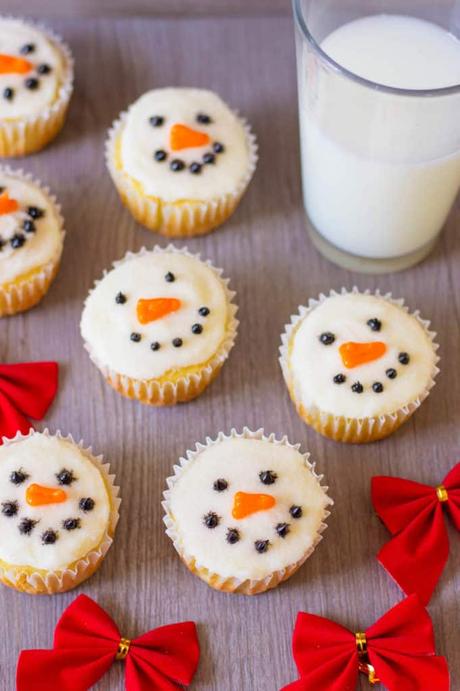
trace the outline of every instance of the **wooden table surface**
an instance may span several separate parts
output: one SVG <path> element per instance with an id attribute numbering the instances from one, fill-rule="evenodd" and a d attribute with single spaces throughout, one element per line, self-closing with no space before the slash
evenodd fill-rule
<path id="1" fill-rule="evenodd" d="M 156 625 L 187 619 L 198 621 L 203 656 L 193 688 L 202 691 L 274 691 L 297 676 L 290 652 L 292 627 L 299 609 L 335 618 L 355 630 L 362 630 L 401 599 L 401 593 L 374 558 L 389 535 L 372 512 L 368 487 L 373 474 L 394 474 L 436 484 L 460 457 L 459 281 L 460 277 L 459 211 L 454 212 L 434 253 L 421 265 L 404 273 L 374 278 L 337 269 L 317 254 L 307 238 L 300 191 L 295 65 L 291 16 L 275 17 L 57 19 L 51 23 L 71 45 L 76 59 L 76 90 L 65 129 L 46 151 L 15 164 L 33 172 L 50 185 L 62 203 L 68 231 L 61 272 L 43 304 L 27 314 L 1 320 L 0 326 L 0 361 L 59 360 L 62 376 L 59 394 L 45 424 L 83 439 L 111 462 L 121 487 L 122 509 L 116 540 L 99 572 L 75 592 L 53 597 L 31 597 L 0 587 L 0 690 L 13 691 L 16 659 L 21 648 L 50 647 L 56 619 L 80 591 L 89 594 L 112 613 L 125 636 L 132 637 Z M 186 244 L 224 268 L 238 294 L 241 324 L 238 342 L 221 374 L 205 395 L 189 404 L 159 411 L 123 399 L 105 384 L 83 349 L 78 327 L 83 300 L 96 278 L 127 250 L 167 242 L 137 225 L 120 203 L 103 164 L 105 131 L 120 110 L 149 88 L 167 85 L 192 85 L 214 89 L 249 118 L 258 136 L 261 156 L 258 171 L 237 214 L 221 230 Z M 163 530 L 161 500 L 166 478 L 180 454 L 208 435 L 244 425 L 284 434 L 310 451 L 327 480 L 336 503 L 324 539 L 313 556 L 293 578 L 273 592 L 251 598 L 212 591 L 183 567 Z M 322 291 L 355 284 L 363 288 L 390 290 L 431 319 L 441 345 L 441 373 L 434 391 L 415 417 L 392 438 L 373 445 L 354 447 L 327 442 L 300 422 L 288 398 L 276 359 L 280 332 L 296 306 Z M 448 656 L 455 691 L 460 690 L 460 541 L 450 528 L 452 546 L 448 564 L 430 607 L 439 651 Z M 97 689 L 115 691 L 123 689 L 122 666 L 116 664 Z"/>

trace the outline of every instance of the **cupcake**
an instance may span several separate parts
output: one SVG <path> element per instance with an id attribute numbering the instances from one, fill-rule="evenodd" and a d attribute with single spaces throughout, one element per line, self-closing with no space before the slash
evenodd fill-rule
<path id="1" fill-rule="evenodd" d="M 199 395 L 218 373 L 233 346 L 237 331 L 236 308 L 232 303 L 234 293 L 229 290 L 227 280 L 222 278 L 220 270 L 184 249 L 179 250 L 170 245 L 165 249 L 155 247 L 152 251 L 142 250 L 137 254 L 129 253 L 96 284 L 86 300 L 81 321 L 81 333 L 90 356 L 110 384 L 123 395 L 153 405 L 165 405 L 188 401 Z"/>
<path id="2" fill-rule="evenodd" d="M 76 444 L 71 437 L 53 436 L 46 431 L 42 433 L 32 431 L 26 436 L 19 434 L 12 440 L 4 439 L 0 451 L 0 580 L 6 585 L 29 594 L 52 594 L 72 589 L 91 576 L 98 568 L 112 543 L 118 517 L 118 488 L 113 485 L 114 477 L 108 474 L 109 464 L 102 464 L 102 457 L 94 457 L 90 450 Z"/>
<path id="3" fill-rule="evenodd" d="M 151 230 L 167 236 L 189 236 L 207 233 L 223 223 L 235 210 L 254 172 L 257 159 L 255 138 L 246 123 L 213 92 L 200 89 L 178 88 L 166 88 L 148 91 L 114 122 L 109 134 L 106 150 L 107 166 L 122 200 L 137 221 Z"/>
<path id="4" fill-rule="evenodd" d="M 58 203 L 47 188 L 42 187 L 40 183 L 22 172 L 0 167 L 0 317 L 13 314 L 29 309 L 38 303 L 46 293 L 57 272 L 60 262 L 64 240 L 63 221 Z"/>
<path id="5" fill-rule="evenodd" d="M 324 522 L 329 514 L 327 507 L 333 503 L 309 459 L 308 454 L 301 453 L 298 445 L 292 446 L 285 437 L 278 441 L 273 434 L 267 437 L 262 430 L 251 432 L 246 427 L 240 435 L 234 429 L 228 437 L 221 433 L 214 442 L 208 438 L 205 445 L 198 444 L 195 451 L 188 451 L 167 482 L 169 488 L 164 494 L 165 521 L 167 532 L 181 558 L 190 570 L 215 589 L 232 593 L 257 594 L 275 587 L 295 573 L 315 549 L 326 526 Z"/>
<path id="6" fill-rule="evenodd" d="M 26 155 L 41 150 L 57 135 L 63 125 L 72 90 L 73 78 L 73 62 L 69 49 L 58 36 L 44 28 L 19 19 L 8 17 L 0 17 L 0 156 L 6 157 Z"/>
<path id="7" fill-rule="evenodd" d="M 369 290 L 361 294 L 355 287 L 351 293 L 343 289 L 340 294 L 333 291 L 327 297 L 322 294 L 318 300 L 310 300 L 308 307 L 300 307 L 282 337 L 280 364 L 290 394 L 299 414 L 306 423 L 325 436 L 337 441 L 360 443 L 374 441 L 388 436 L 410 417 L 428 395 L 438 373 L 435 334 L 429 330 L 429 322 L 422 320 L 418 312 L 410 313 L 402 300 L 393 300 L 390 294 L 371 294 Z"/>

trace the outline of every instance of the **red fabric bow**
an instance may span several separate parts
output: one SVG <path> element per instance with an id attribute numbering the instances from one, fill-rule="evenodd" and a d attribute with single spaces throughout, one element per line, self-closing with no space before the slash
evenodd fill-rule
<path id="1" fill-rule="evenodd" d="M 377 513 L 394 537 L 379 552 L 378 559 L 406 594 L 416 593 L 424 604 L 428 603 L 445 566 L 449 551 L 449 541 L 443 514 L 443 506 L 450 516 L 456 528 L 460 531 L 460 462 L 448 474 L 441 485 L 436 488 L 399 478 L 383 477 L 373 477 L 372 482 L 372 502 Z"/>
<path id="2" fill-rule="evenodd" d="M 17 691 L 48 691 L 55 689 L 61 691 L 86 691 L 106 673 L 116 659 L 125 659 L 125 683 L 127 691 L 175 691 L 183 685 L 190 684 L 198 664 L 200 652 L 195 623 L 187 622 L 160 627 L 128 642 L 122 653 L 123 640 L 114 621 L 97 603 L 81 594 L 64 612 L 56 627 L 53 650 L 30 650 L 21 652 L 17 668 Z"/>
<path id="3" fill-rule="evenodd" d="M 445 658 L 435 655 L 432 624 L 429 616 L 415 594 L 394 607 L 364 633 L 356 634 L 337 624 L 322 617 L 306 613 L 298 613 L 293 638 L 293 654 L 300 676 L 299 680 L 285 687 L 282 691 L 355 691 L 360 671 L 364 671 L 375 684 L 378 680 L 391 691 L 449 691 L 449 675 Z M 361 636 L 361 647 L 365 652 L 359 652 L 358 636 Z"/>
<path id="4" fill-rule="evenodd" d="M 31 363 L 6 364 L 0 365 L 0 445 L 2 441 L 2 437 L 13 438 L 18 431 L 25 435 L 32 427 L 27 417 L 38 420 L 43 418 L 56 395 L 58 384 L 58 364 L 54 362 L 35 362 Z"/>

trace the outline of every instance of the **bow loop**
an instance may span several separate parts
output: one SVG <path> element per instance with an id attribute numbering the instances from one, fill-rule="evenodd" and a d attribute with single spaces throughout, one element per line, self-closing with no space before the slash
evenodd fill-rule
<path id="1" fill-rule="evenodd" d="M 0 365 L 0 444 L 2 437 L 13 438 L 18 431 L 25 435 L 31 427 L 28 417 L 39 420 L 43 418 L 56 395 L 58 383 L 58 365 L 54 362 L 39 362 L 35 363 L 28 363 L 6 364 Z"/>
<path id="2" fill-rule="evenodd" d="M 187 622 L 161 627 L 130 641 L 122 637 L 116 625 L 108 614 L 96 603 L 85 595 L 80 595 L 65 611 L 56 627 L 53 650 L 37 650 L 23 651 L 19 657 L 17 671 L 17 691 L 47 691 L 51 688 L 57 688 L 61 691 L 86 691 L 102 677 L 117 659 L 122 660 L 125 665 L 125 683 L 127 691 L 174 691 L 183 686 L 190 684 L 198 664 L 200 653 L 195 623 Z"/>
<path id="3" fill-rule="evenodd" d="M 378 559 L 406 594 L 416 593 L 424 604 L 428 603 L 442 573 L 449 554 L 449 542 L 444 517 L 444 509 L 451 517 L 455 526 L 460 530 L 460 464 L 458 464 L 438 487 L 432 487 L 403 479 L 387 477 L 373 477 L 372 482 L 372 502 L 378 515 L 394 537 L 379 552 Z"/>
<path id="4" fill-rule="evenodd" d="M 293 638 L 293 653 L 301 677 L 298 681 L 285 687 L 284 691 L 355 691 L 359 670 L 367 675 L 371 684 L 380 681 L 391 691 L 425 691 L 430 688 L 439 691 L 449 691 L 449 673 L 444 658 L 435 655 L 432 625 L 428 614 L 415 594 L 394 607 L 364 633 L 355 634 L 321 617 L 303 613 L 298 615 Z"/>

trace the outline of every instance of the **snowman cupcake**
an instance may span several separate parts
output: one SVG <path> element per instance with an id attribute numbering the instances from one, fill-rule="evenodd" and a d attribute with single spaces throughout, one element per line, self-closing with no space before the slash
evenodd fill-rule
<path id="1" fill-rule="evenodd" d="M 329 296 L 320 295 L 319 300 L 310 300 L 308 307 L 300 307 L 282 337 L 280 364 L 291 396 L 301 417 L 318 432 L 337 441 L 360 443 L 374 441 L 388 436 L 410 417 L 428 395 L 437 373 L 438 345 L 434 342 L 435 334 L 429 330 L 429 322 L 422 320 L 417 312 L 410 314 L 403 300 L 395 300 L 389 295 L 362 293 L 355 288 L 351 291 L 331 292 Z"/>
<path id="2" fill-rule="evenodd" d="M 29 309 L 38 303 L 46 293 L 58 270 L 62 253 L 64 237 L 63 222 L 59 206 L 50 191 L 29 175 L 7 168 L 0 168 L 0 316 L 10 315 Z"/>
<path id="3" fill-rule="evenodd" d="M 233 346 L 237 331 L 236 308 L 232 301 L 234 293 L 229 290 L 227 280 L 222 278 L 222 272 L 185 249 L 179 250 L 171 245 L 164 249 L 156 247 L 152 251 L 142 250 L 137 254 L 129 253 L 97 283 L 86 300 L 81 321 L 81 333 L 90 356 L 110 384 L 123 395 L 154 405 L 165 405 L 188 401 L 199 395 L 218 373 Z"/>
<path id="4" fill-rule="evenodd" d="M 254 172 L 257 160 L 255 139 L 245 121 L 240 118 L 213 92 L 201 89 L 181 88 L 166 88 L 149 91 L 142 96 L 114 123 L 109 135 L 106 151 L 107 165 L 122 200 L 137 220 L 151 230 L 170 236 L 188 236 L 206 233 L 223 223 L 234 211 Z"/>
<path id="5" fill-rule="evenodd" d="M 196 451 L 188 451 L 167 482 L 169 488 L 164 494 L 165 521 L 167 532 L 180 556 L 190 570 L 213 588 L 232 593 L 257 594 L 275 587 L 295 573 L 315 549 L 326 526 L 324 522 L 329 514 L 327 507 L 333 503 L 327 495 L 327 488 L 321 486 L 322 477 L 316 474 L 307 454 L 303 454 L 284 437 L 278 441 L 274 435 L 265 436 L 262 429 L 252 433 L 246 427 L 240 435 L 234 429 L 228 437 L 221 433 L 215 441 L 207 439 L 206 445 L 197 444 Z"/>
<path id="6" fill-rule="evenodd" d="M 38 151 L 57 135 L 63 124 L 72 92 L 73 72 L 73 62 L 68 48 L 55 34 L 43 28 L 22 20 L 0 16 L 0 156 L 21 156 Z"/>
<path id="7" fill-rule="evenodd" d="M 90 450 L 74 443 L 71 437 L 53 436 L 46 431 L 42 433 L 31 431 L 26 437 L 19 434 L 12 440 L 4 439 L 0 451 L 0 580 L 6 585 L 31 594 L 50 594 L 66 591 L 76 586 L 93 574 L 100 565 L 112 542 L 118 518 L 118 488 L 113 485 L 114 477 L 108 474 L 109 464 L 102 464 L 102 457 L 94 457 Z"/>

